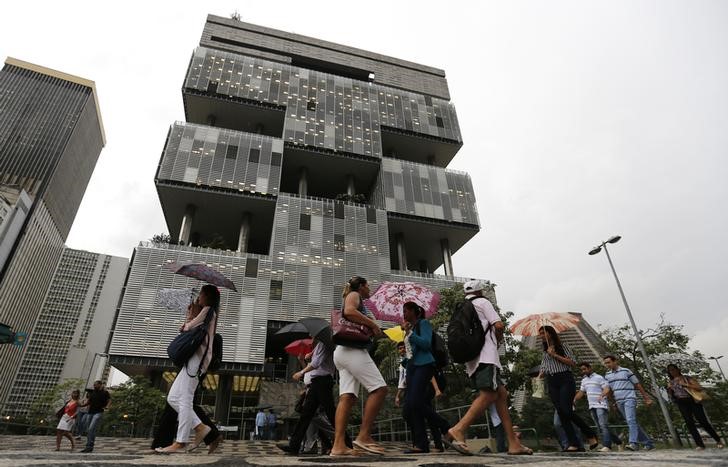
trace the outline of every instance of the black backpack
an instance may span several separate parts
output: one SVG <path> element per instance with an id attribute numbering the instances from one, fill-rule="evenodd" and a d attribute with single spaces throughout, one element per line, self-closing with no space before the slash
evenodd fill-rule
<path id="1" fill-rule="evenodd" d="M 447 349 L 446 344 L 444 340 L 438 333 L 433 330 L 432 334 L 431 345 L 431 352 L 435 360 L 435 365 L 437 369 L 441 369 L 447 366 L 449 362 L 449 358 Z M 415 332 L 420 336 L 419 327 L 419 321 L 416 326 Z"/>
<path id="2" fill-rule="evenodd" d="M 215 333 L 213 341 L 212 350 L 212 357 L 209 365 L 207 371 L 215 371 L 219 369 L 222 364 L 223 354 L 223 339 L 221 335 L 217 333 Z"/>
<path id="3" fill-rule="evenodd" d="M 473 297 L 457 304 L 447 327 L 447 344 L 450 355 L 455 363 L 464 363 L 474 359 L 479 355 L 485 342 L 485 336 L 490 327 L 485 331 L 472 302 L 476 298 L 482 297 Z"/>

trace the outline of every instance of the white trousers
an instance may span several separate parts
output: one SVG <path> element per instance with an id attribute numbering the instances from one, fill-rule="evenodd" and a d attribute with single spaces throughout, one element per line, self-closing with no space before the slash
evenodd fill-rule
<path id="1" fill-rule="evenodd" d="M 170 389 L 167 399 L 168 403 L 178 414 L 178 428 L 176 438 L 177 443 L 189 443 L 190 431 L 195 427 L 202 422 L 193 410 L 193 405 L 194 393 L 200 380 L 195 376 L 189 376 L 188 371 L 194 375 L 200 363 L 200 357 L 195 353 L 188 362 L 186 367 L 181 368 Z"/>

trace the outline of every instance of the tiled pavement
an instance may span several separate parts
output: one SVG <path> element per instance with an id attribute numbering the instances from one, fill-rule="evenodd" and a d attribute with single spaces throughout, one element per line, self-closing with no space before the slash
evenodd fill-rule
<path id="1" fill-rule="evenodd" d="M 658 450 L 650 452 L 627 453 L 623 452 L 566 454 L 558 453 L 537 453 L 532 456 L 491 455 L 466 457 L 451 453 L 414 456 L 402 455 L 403 445 L 398 443 L 382 443 L 389 451 L 382 457 L 333 458 L 329 457 L 295 457 L 282 455 L 272 441 L 227 441 L 215 455 L 208 456 L 205 449 L 198 453 L 163 456 L 150 453 L 148 439 L 109 438 L 97 438 L 96 449 L 90 454 L 69 451 L 68 441 L 64 440 L 62 452 L 54 452 L 55 437 L 43 436 L 0 436 L 0 467 L 31 466 L 108 466 L 149 465 L 166 466 L 181 465 L 238 466 L 345 466 L 375 466 L 388 467 L 392 465 L 411 467 L 513 465 L 557 465 L 561 467 L 587 466 L 592 467 L 631 467 L 691 465 L 700 466 L 728 466 L 728 451 L 711 449 L 701 452 L 689 450 Z"/>

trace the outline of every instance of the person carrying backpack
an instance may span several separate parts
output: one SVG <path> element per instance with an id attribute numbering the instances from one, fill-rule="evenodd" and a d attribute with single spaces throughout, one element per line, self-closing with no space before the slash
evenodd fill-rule
<path id="1" fill-rule="evenodd" d="M 494 402 L 508 439 L 508 455 L 532 455 L 532 450 L 522 445 L 514 432 L 507 406 L 508 393 L 501 379 L 501 366 L 498 353 L 498 342 L 503 334 L 505 327 L 494 307 L 483 295 L 485 284 L 478 280 L 471 280 L 464 284 L 466 299 L 455 311 L 448 326 L 448 343 L 451 355 L 456 363 L 462 363 L 462 357 L 466 355 L 471 358 L 464 362 L 474 390 L 478 391 L 476 398 L 467 412 L 455 425 L 450 428 L 444 440 L 447 445 L 463 455 L 472 455 L 465 442 L 468 429 L 478 418 L 484 416 L 486 409 Z M 473 341 L 482 342 L 479 353 L 477 347 L 468 349 L 461 346 Z"/>
<path id="2" fill-rule="evenodd" d="M 433 439 L 438 434 L 446 434 L 450 426 L 448 422 L 434 411 L 428 395 L 436 369 L 436 361 L 433 355 L 433 330 L 431 325 L 425 317 L 424 309 L 413 302 L 408 302 L 403 305 L 404 329 L 410 331 L 407 338 L 412 349 L 412 357 L 407 363 L 406 375 L 407 401 L 407 407 L 413 434 L 413 448 L 406 450 L 405 454 L 417 454 L 429 452 L 429 443 L 426 433 L 425 420 L 433 429 Z"/>

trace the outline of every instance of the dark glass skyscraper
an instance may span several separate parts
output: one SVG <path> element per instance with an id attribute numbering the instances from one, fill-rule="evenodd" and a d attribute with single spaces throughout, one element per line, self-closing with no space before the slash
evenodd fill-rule
<path id="1" fill-rule="evenodd" d="M 462 145 L 457 117 L 442 70 L 350 47 L 215 16 L 208 16 L 199 46 L 192 54 L 182 89 L 186 121 L 171 125 L 155 178 L 158 194 L 174 244 L 142 243 L 136 248 L 109 351 L 112 364 L 129 373 L 145 373 L 171 383 L 175 371 L 166 356 L 166 346 L 177 332 L 182 317 L 156 304 L 158 289 L 196 286 L 197 282 L 170 273 L 163 266 L 173 261 L 206 262 L 234 280 L 239 292 L 223 291 L 219 329 L 224 339 L 224 366 L 203 383 L 207 389 L 219 389 L 217 398 L 205 399 L 224 423 L 243 425 L 245 409 L 264 403 L 285 409 L 289 401 L 275 381 L 286 377 L 286 354 L 268 338 L 281 326 L 306 316 L 328 317 L 331 309 L 340 306 L 342 287 L 352 274 L 364 275 L 374 286 L 385 280 L 417 281 L 437 289 L 465 280 L 454 277 L 450 256 L 480 230 L 471 180 L 466 173 L 445 169 Z M 446 275 L 431 274 L 443 264 Z"/>
<path id="2" fill-rule="evenodd" d="M 0 74 L 0 190 L 5 211 L 16 214 L 4 217 L 11 225 L 0 225 L 0 251 L 4 252 L 0 273 L 0 321 L 19 331 L 31 331 L 36 321 L 75 216 L 105 140 L 94 83 L 88 80 L 8 57 Z M 0 402 L 4 403 L 17 372 L 24 350 L 5 345 L 0 347 Z"/>

